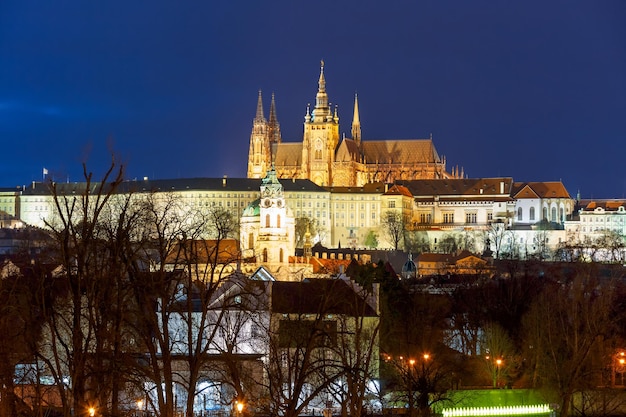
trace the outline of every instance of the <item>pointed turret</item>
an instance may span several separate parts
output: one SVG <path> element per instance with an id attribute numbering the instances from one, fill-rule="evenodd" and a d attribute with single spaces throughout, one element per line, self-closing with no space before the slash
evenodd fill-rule
<path id="1" fill-rule="evenodd" d="M 270 110 L 268 126 L 268 131 L 270 144 L 281 143 L 282 139 L 281 136 L 280 125 L 277 119 L 276 113 L 275 96 L 273 92 L 272 95 Z"/>
<path id="2" fill-rule="evenodd" d="M 263 91 L 259 90 L 258 95 L 257 107 L 256 114 L 254 122 L 266 122 L 264 115 L 262 100 L 262 92 Z"/>
<path id="3" fill-rule="evenodd" d="M 361 141 L 361 128 L 359 116 L 358 97 L 355 92 L 354 109 L 352 127 L 352 138 L 360 147 Z"/>
<path id="4" fill-rule="evenodd" d="M 248 178 L 262 178 L 272 161 L 269 138 L 269 129 L 267 121 L 264 116 L 261 90 L 259 89 L 256 113 L 253 123 L 250 139 L 250 143 L 248 163 Z"/>
<path id="5" fill-rule="evenodd" d="M 322 59 L 321 64 L 320 75 L 318 83 L 318 91 L 316 97 L 316 103 L 315 107 L 313 111 L 313 121 L 323 121 L 330 115 L 330 111 L 328 101 L 328 97 L 326 91 L 326 85 L 324 73 L 324 62 Z"/>

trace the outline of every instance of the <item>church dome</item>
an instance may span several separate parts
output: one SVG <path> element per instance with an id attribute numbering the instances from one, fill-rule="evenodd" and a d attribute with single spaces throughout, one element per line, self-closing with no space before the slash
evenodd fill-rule
<path id="1" fill-rule="evenodd" d="M 412 256 L 413 255 L 409 254 L 408 259 L 403 265 L 401 274 L 404 279 L 416 278 L 417 274 L 417 267 L 413 260 L 412 261 Z"/>
<path id="2" fill-rule="evenodd" d="M 256 217 L 260 216 L 260 198 L 259 198 L 248 204 L 248 205 L 244 210 L 242 214 L 242 217 Z"/>

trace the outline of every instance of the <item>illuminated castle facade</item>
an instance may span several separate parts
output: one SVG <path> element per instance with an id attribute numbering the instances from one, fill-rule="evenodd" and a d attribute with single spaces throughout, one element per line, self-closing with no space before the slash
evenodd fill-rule
<path id="1" fill-rule="evenodd" d="M 322 61 L 314 110 L 307 106 L 304 122 L 303 138 L 301 142 L 282 142 L 279 124 L 277 120 L 274 95 L 272 97 L 269 120 L 264 118 L 261 92 L 259 92 L 256 116 L 254 120 L 250 141 L 247 178 L 263 178 L 273 163 L 278 177 L 286 179 L 308 179 L 320 186 L 350 187 L 375 182 L 392 183 L 397 180 L 462 178 L 465 174 L 457 172 L 452 174 L 447 172 L 445 158 L 440 157 L 431 139 L 389 140 L 366 140 L 362 138 L 357 95 L 355 98 L 351 134 L 351 138 L 340 138 L 338 108 L 331 109 L 327 93 L 323 62 Z"/>

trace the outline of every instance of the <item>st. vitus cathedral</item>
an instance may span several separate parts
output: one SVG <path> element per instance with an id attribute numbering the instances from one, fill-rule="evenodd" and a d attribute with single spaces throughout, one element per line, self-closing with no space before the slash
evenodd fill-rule
<path id="1" fill-rule="evenodd" d="M 264 116 L 261 92 L 259 92 L 256 116 L 253 121 L 253 127 L 251 132 L 247 178 L 264 178 L 273 163 L 278 178 L 287 179 L 308 179 L 321 186 L 346 187 L 361 186 L 368 183 L 377 182 L 392 183 L 397 180 L 455 178 L 464 178 L 464 173 L 458 171 L 450 173 L 446 171 L 446 162 L 444 157 L 440 157 L 433 143 L 432 136 L 428 139 L 390 140 L 370 140 L 362 137 L 358 103 L 358 98 L 355 94 L 351 134 L 352 138 L 340 137 L 338 108 L 331 109 L 327 93 L 323 61 L 321 66 L 315 105 L 312 111 L 308 105 L 304 119 L 304 134 L 301 142 L 283 142 L 276 113 L 275 99 L 273 94 L 268 121 Z"/>

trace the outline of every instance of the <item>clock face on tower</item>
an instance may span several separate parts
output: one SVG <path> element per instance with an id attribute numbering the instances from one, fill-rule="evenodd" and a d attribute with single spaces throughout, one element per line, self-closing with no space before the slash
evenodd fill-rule
<path id="1" fill-rule="evenodd" d="M 315 149 L 317 150 L 321 150 L 323 146 L 322 140 L 319 138 L 317 138 L 315 142 Z"/>
<path id="2" fill-rule="evenodd" d="M 270 207 L 271 205 L 271 200 L 269 199 L 265 199 L 264 202 L 264 206 L 266 207 Z"/>

